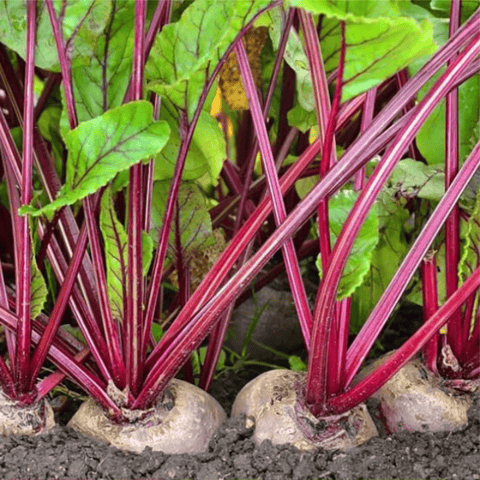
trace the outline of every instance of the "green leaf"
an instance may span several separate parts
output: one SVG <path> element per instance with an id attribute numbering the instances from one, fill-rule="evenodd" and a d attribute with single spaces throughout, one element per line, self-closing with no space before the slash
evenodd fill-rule
<path id="1" fill-rule="evenodd" d="M 459 277 L 462 283 L 471 275 L 478 265 L 478 250 L 480 247 L 480 190 L 478 190 L 476 195 L 475 206 L 472 214 L 467 222 L 462 222 L 461 234 L 461 256 L 458 268 Z"/>
<path id="2" fill-rule="evenodd" d="M 35 216 L 50 213 L 65 205 L 70 205 L 95 192 L 110 181 L 120 172 L 160 152 L 167 142 L 169 134 L 169 128 L 165 121 L 156 122 L 152 120 L 153 107 L 148 101 L 138 101 L 129 103 L 120 107 L 110 110 L 101 116 L 83 123 L 67 134 L 65 140 L 68 151 L 66 183 L 62 188 L 59 196 L 51 203 L 38 210 L 31 207 L 22 207 L 21 214 L 29 213 Z"/>
<path id="3" fill-rule="evenodd" d="M 35 319 L 40 314 L 46 303 L 48 295 L 48 291 L 46 282 L 37 264 L 35 256 L 36 246 L 36 240 L 38 244 L 38 238 L 33 235 L 36 230 L 36 222 L 32 219 L 29 220 L 29 227 L 30 239 L 32 247 L 30 269 L 30 312 L 31 318 Z"/>
<path id="4" fill-rule="evenodd" d="M 113 2 L 106 28 L 102 31 L 91 57 L 91 61 L 87 64 L 78 66 L 72 70 L 72 79 L 78 122 L 83 122 L 99 116 L 109 109 L 122 105 L 131 75 L 134 34 L 134 3 L 129 0 L 118 0 Z M 66 112 L 64 94 L 62 98 L 64 107 L 62 117 L 62 134 L 65 135 L 70 129 Z"/>
<path id="5" fill-rule="evenodd" d="M 193 351 L 191 356 L 193 371 L 194 375 L 199 376 L 201 373 L 201 368 L 205 361 L 206 355 L 207 347 L 203 346 L 198 349 Z M 223 370 L 225 367 L 226 354 L 223 348 L 220 352 L 215 369 L 216 372 Z"/>
<path id="6" fill-rule="evenodd" d="M 68 324 L 64 324 L 60 326 L 62 327 L 61 328 L 71 335 L 85 345 L 86 345 L 86 341 L 79 327 L 73 327 L 72 325 Z"/>
<path id="7" fill-rule="evenodd" d="M 69 52 L 73 66 L 80 64 L 88 64 L 98 40 L 99 36 L 107 23 L 111 8 L 111 2 L 103 0 L 53 0 L 54 8 L 57 18 L 61 18 L 61 29 L 64 45 L 68 45 Z M 26 1 L 14 0 L 8 0 L 0 3 L 0 37 L 4 44 L 25 58 L 27 25 L 26 18 Z M 42 2 L 37 2 L 35 65 L 46 70 L 61 71 L 55 42 L 46 5 Z"/>
<path id="8" fill-rule="evenodd" d="M 53 105 L 46 108 L 39 117 L 38 124 L 39 130 L 43 137 L 50 142 L 55 163 L 57 174 L 60 174 L 62 165 L 64 160 L 64 148 L 61 136 L 59 132 L 59 126 L 62 109 L 60 107 Z"/>
<path id="9" fill-rule="evenodd" d="M 460 261 L 458 267 L 458 273 L 461 285 L 468 279 L 479 264 L 478 252 L 480 247 L 480 190 L 478 190 L 476 197 L 474 209 L 472 214 L 467 222 L 462 222 L 460 233 L 461 240 L 460 255 Z M 475 295 L 474 306 L 470 320 L 470 335 L 473 330 L 477 317 L 480 300 L 480 292 L 477 288 Z"/>
<path id="10" fill-rule="evenodd" d="M 459 157 L 462 162 L 466 158 L 472 149 L 470 140 L 474 134 L 480 115 L 480 82 L 478 77 L 473 77 L 466 81 L 459 87 L 458 91 L 459 151 Z M 434 165 L 440 163 L 444 164 L 445 154 L 445 101 L 442 101 L 433 111 L 422 126 L 416 137 L 416 142 L 418 147 L 428 164 Z M 422 89 L 419 98 L 423 98 L 427 90 Z M 428 83 L 429 87 L 438 77 Z"/>
<path id="11" fill-rule="evenodd" d="M 384 188 L 377 201 L 377 205 L 379 224 L 379 240 L 372 254 L 370 270 L 366 276 L 363 284 L 358 287 L 352 300 L 351 313 L 351 331 L 357 334 L 360 329 L 385 290 L 408 250 L 405 225 L 409 217 L 409 211 L 399 202 L 392 201 L 392 191 Z"/>
<path id="12" fill-rule="evenodd" d="M 196 0 L 184 11 L 179 21 L 165 26 L 157 37 L 146 65 L 146 75 L 149 81 L 148 88 L 167 97 L 178 107 L 187 111 L 189 120 L 193 117 L 205 82 L 238 33 L 259 10 L 270 4 L 270 0 L 232 0 L 225 2 L 214 0 Z"/>
<path id="13" fill-rule="evenodd" d="M 377 210 L 375 203 L 361 228 L 359 233 L 354 243 L 342 274 L 337 293 L 337 300 L 341 300 L 352 295 L 357 288 L 361 285 L 370 269 L 372 253 L 379 240 L 379 235 L 378 231 L 379 225 Z M 330 238 L 333 246 L 358 196 L 354 191 L 344 190 L 339 192 L 329 200 L 329 208 Z M 315 262 L 322 278 L 322 268 L 320 254 Z"/>
<path id="14" fill-rule="evenodd" d="M 179 208 L 180 233 L 182 248 L 182 255 L 187 258 L 194 254 L 197 250 L 203 246 L 208 246 L 209 242 L 212 238 L 212 230 L 211 219 L 206 206 L 206 201 L 204 196 L 199 188 L 195 184 L 184 182 L 180 187 L 178 199 Z M 163 217 L 168 196 L 170 182 L 166 181 L 154 182 L 151 217 L 151 226 L 150 235 L 157 246 L 160 230 L 163 224 Z M 170 257 L 174 258 L 175 232 L 173 222 L 170 234 Z"/>
<path id="15" fill-rule="evenodd" d="M 35 319 L 41 312 L 44 306 L 47 299 L 48 293 L 47 286 L 45 280 L 38 267 L 35 259 L 32 254 L 31 271 L 31 302 L 30 306 L 31 312 L 31 318 Z"/>
<path id="16" fill-rule="evenodd" d="M 154 243 L 152 239 L 148 233 L 143 231 L 142 234 L 142 273 L 144 277 L 148 274 L 151 262 L 153 258 Z"/>
<path id="17" fill-rule="evenodd" d="M 115 212 L 112 195 L 112 188 L 108 187 L 101 198 L 100 219 L 99 225 L 103 236 L 105 246 L 104 250 L 105 254 L 107 275 L 107 288 L 110 305 L 113 317 L 118 321 L 122 321 L 124 314 L 123 308 L 127 282 L 128 249 L 128 239 L 127 234 L 123 225 L 118 219 Z M 142 232 L 142 268 L 144 277 L 147 274 L 153 257 L 153 241 L 146 232 Z"/>
<path id="18" fill-rule="evenodd" d="M 154 322 L 155 323 L 152 323 L 151 329 L 152 335 L 153 335 L 156 342 L 159 342 L 161 339 L 164 333 L 162 328 L 159 324 Z"/>
<path id="19" fill-rule="evenodd" d="M 413 59 L 434 52 L 436 48 L 433 38 L 432 23 L 428 19 L 418 23 L 415 19 L 404 16 L 406 12 L 398 8 L 397 2 L 381 0 L 368 0 L 357 2 L 342 0 L 290 0 L 289 5 L 302 8 L 314 13 L 325 15 L 322 23 L 321 46 L 327 76 L 338 67 L 341 42 L 340 31 L 340 22 L 345 21 L 346 58 L 343 78 L 344 82 L 341 100 L 345 101 L 379 84 L 394 73 L 410 64 Z M 297 35 L 292 32 L 287 43 L 286 60 L 300 78 L 300 85 L 298 89 L 300 105 L 307 111 L 313 111 L 314 107 L 310 80 L 307 71 L 306 57 L 300 49 Z"/>
<path id="20" fill-rule="evenodd" d="M 307 371 L 307 365 L 300 357 L 293 355 L 288 357 L 289 364 L 290 366 L 290 370 L 295 371 L 304 372 L 302 371 Z"/>
<path id="21" fill-rule="evenodd" d="M 206 112 L 202 111 L 197 124 L 188 153 L 182 177 L 183 180 L 195 180 L 200 178 L 207 173 L 212 183 L 216 184 L 222 168 L 225 157 L 225 140 L 217 121 Z M 171 133 L 168 143 L 155 160 L 154 180 L 164 180 L 173 178 L 176 160 L 180 149 L 181 139 L 178 130 L 178 122 L 172 113 L 163 104 L 160 118 L 168 123 Z"/>
<path id="22" fill-rule="evenodd" d="M 462 2 L 461 9 L 462 23 L 471 16 L 480 5 L 480 0 L 464 0 Z M 430 5 L 432 9 L 444 12 L 449 16 L 452 2 L 451 0 L 431 0 Z"/>
<path id="23" fill-rule="evenodd" d="M 122 321 L 124 314 L 123 309 L 126 292 L 127 278 L 127 264 L 128 254 L 127 247 L 128 239 L 124 227 L 117 219 L 113 204 L 111 188 L 110 187 L 105 190 L 101 200 L 100 218 L 99 225 L 103 236 L 107 275 L 107 288 L 110 306 L 113 318 Z"/>
<path id="24" fill-rule="evenodd" d="M 434 165 L 428 166 L 421 162 L 410 159 L 404 159 L 399 162 L 392 173 L 389 182 L 397 191 L 402 196 L 410 198 L 416 197 L 439 202 L 445 192 L 445 176 L 442 168 L 438 165 Z"/>
<path id="25" fill-rule="evenodd" d="M 292 30 L 289 35 L 284 55 L 285 60 L 290 67 L 295 71 L 296 77 L 296 88 L 298 96 L 298 100 L 300 107 L 308 112 L 314 112 L 314 100 L 313 89 L 309 67 L 308 60 L 306 56 L 301 42 L 296 31 Z M 283 22 L 281 13 L 277 9 L 268 12 L 272 20 L 272 26 L 270 30 L 271 37 L 274 48 L 278 49 L 279 42 L 283 27 Z M 302 115 L 303 122 L 310 119 L 306 115 Z"/>
<path id="26" fill-rule="evenodd" d="M 295 127 L 303 133 L 305 133 L 311 128 L 317 124 L 317 118 L 315 112 L 312 110 L 308 111 L 303 108 L 300 104 L 296 104 L 287 114 L 287 119 L 290 126 Z"/>

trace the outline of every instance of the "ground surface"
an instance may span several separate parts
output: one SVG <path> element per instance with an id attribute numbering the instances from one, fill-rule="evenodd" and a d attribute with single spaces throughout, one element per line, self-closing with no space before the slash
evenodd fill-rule
<path id="1" fill-rule="evenodd" d="M 469 426 L 462 431 L 430 434 L 426 433 L 382 435 L 348 452 L 320 452 L 304 454 L 287 447 L 274 447 L 268 441 L 257 447 L 252 440 L 252 430 L 246 429 L 242 420 L 229 419 L 219 430 L 212 440 L 206 453 L 198 455 L 166 455 L 160 452 L 145 451 L 140 455 L 124 453 L 106 444 L 84 437 L 65 425 L 82 402 L 69 399 L 63 411 L 56 413 L 57 426 L 52 434 L 34 438 L 24 437 L 0 437 L 0 479 L 137 479 L 218 480 L 223 479 L 302 480 L 325 479 L 348 480 L 439 479 L 480 480 L 480 393 L 469 413 Z M 264 370 L 251 368 L 241 369 L 241 374 L 222 376 L 212 384 L 211 393 L 229 413 L 236 395 L 245 384 Z M 418 310 L 402 309 L 400 322 L 386 328 L 381 343 L 387 351 L 397 348 L 418 328 L 421 317 Z"/>
<path id="2" fill-rule="evenodd" d="M 469 480 L 480 479 L 480 399 L 478 395 L 471 410 L 469 427 L 460 432 L 429 434 L 400 434 L 378 437 L 349 452 L 322 452 L 303 454 L 290 448 L 273 446 L 267 441 L 257 448 L 251 438 L 252 431 L 244 427 L 242 421 L 229 419 L 212 440 L 206 453 L 193 456 L 183 455 L 167 455 L 146 450 L 142 455 L 126 454 L 105 444 L 82 436 L 66 426 L 70 408 L 57 418 L 60 424 L 52 434 L 34 438 L 22 437 L 0 437 L 0 479 L 49 479 L 53 478 L 70 479 L 184 479 L 209 480 L 226 479 L 296 479 L 300 480 L 315 479 L 450 479 Z M 212 389 L 212 393 L 229 411 L 235 395 L 248 379 L 222 378 Z"/>

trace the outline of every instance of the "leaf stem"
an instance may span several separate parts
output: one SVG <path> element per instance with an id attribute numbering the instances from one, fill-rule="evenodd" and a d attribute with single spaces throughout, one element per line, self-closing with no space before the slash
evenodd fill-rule
<path id="1" fill-rule="evenodd" d="M 137 395 L 141 387 L 143 373 L 144 357 L 142 346 L 143 324 L 143 280 L 142 257 L 143 207 L 143 164 L 136 164 L 130 170 L 127 235 L 128 240 L 127 295 L 124 324 L 124 342 L 125 360 L 127 372 L 127 383 L 133 396 Z M 144 36 L 146 5 L 146 0 L 135 0 L 135 32 L 132 77 L 132 100 L 140 100 L 143 96 L 144 44 Z"/>
<path id="2" fill-rule="evenodd" d="M 459 157 L 458 88 L 453 88 L 446 97 L 445 128 L 445 190 L 449 187 L 458 172 L 459 164 Z M 456 205 L 448 217 L 445 224 L 445 264 L 446 286 L 446 299 L 458 289 L 458 266 L 460 258 L 460 223 L 459 206 Z M 447 338 L 455 356 L 460 356 L 462 349 L 463 327 L 461 310 L 454 313 L 447 330 Z M 457 31 L 460 25 L 461 0 L 453 0 L 451 4 L 449 30 L 450 38 Z M 447 64 L 451 64 L 452 60 Z"/>
<path id="3" fill-rule="evenodd" d="M 31 324 L 31 272 L 32 250 L 28 217 L 20 217 L 19 222 L 20 258 L 19 265 L 20 273 L 17 285 L 17 313 L 19 320 L 16 333 L 17 337 L 16 360 L 15 380 L 19 389 L 19 393 L 28 393 L 31 375 L 30 368 Z M 34 97 L 33 91 L 35 56 L 36 16 L 36 2 L 27 2 L 27 20 L 26 65 L 24 85 L 25 91 L 23 141 L 23 151 L 21 197 L 21 205 L 29 205 L 32 199 L 32 169 Z"/>

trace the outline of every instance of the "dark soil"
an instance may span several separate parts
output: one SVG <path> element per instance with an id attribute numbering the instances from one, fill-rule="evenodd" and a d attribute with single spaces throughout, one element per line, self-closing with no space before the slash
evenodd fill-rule
<path id="1" fill-rule="evenodd" d="M 436 433 L 401 433 L 387 436 L 385 433 L 346 453 L 338 451 L 320 451 L 313 453 L 302 453 L 288 446 L 274 446 L 268 441 L 257 447 L 252 440 L 253 431 L 244 427 L 244 419 L 229 419 L 219 430 L 211 441 L 206 452 L 198 455 L 168 455 L 147 449 L 141 454 L 127 454 L 101 442 L 85 437 L 65 425 L 82 402 L 58 395 L 55 399 L 57 425 L 52 434 L 36 437 L 0 437 L 0 479 L 176 479 L 180 480 L 261 479 L 270 480 L 296 479 L 300 480 L 317 479 L 359 480 L 376 479 L 443 479 L 480 480 L 480 395 L 478 393 L 470 410 L 468 427 L 461 431 Z M 243 386 L 263 370 L 249 368 L 237 375 L 223 376 L 215 381 L 210 392 L 229 413 L 236 395 Z M 399 339 L 397 329 L 396 342 L 381 342 L 395 349 Z M 61 409 L 62 399 L 66 401 Z M 412 332 L 404 332 L 407 337 Z"/>
<path id="2" fill-rule="evenodd" d="M 71 402 L 70 408 L 55 419 L 60 423 L 51 434 L 32 438 L 16 436 L 0 437 L 0 478 L 7 479 L 187 479 L 207 480 L 228 479 L 302 479 L 450 479 L 469 480 L 480 479 L 480 395 L 477 396 L 469 414 L 469 426 L 462 431 L 439 433 L 405 433 L 378 437 L 346 453 L 338 451 L 320 451 L 313 453 L 301 453 L 290 447 L 273 445 L 267 441 L 257 447 L 252 440 L 252 429 L 245 429 L 243 419 L 229 419 L 220 429 L 210 443 L 206 453 L 194 455 L 167 455 L 147 449 L 141 454 L 127 454 L 101 442 L 83 436 L 65 425 L 77 402 Z M 214 384 L 211 392 L 229 412 L 235 395 L 248 379 L 222 378 Z"/>

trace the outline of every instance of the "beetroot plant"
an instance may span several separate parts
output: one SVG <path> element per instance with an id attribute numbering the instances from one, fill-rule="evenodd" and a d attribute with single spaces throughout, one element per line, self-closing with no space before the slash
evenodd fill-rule
<path id="1" fill-rule="evenodd" d="M 447 102 L 446 189 L 431 200 L 428 222 L 397 249 L 384 247 L 395 238 L 389 228 L 406 214 L 419 216 L 426 205 L 396 203 L 391 184 L 402 172 L 415 175 L 428 161 L 414 143 L 435 109 L 480 69 L 480 13 L 471 11 L 444 43 L 436 46 L 432 33 L 443 24 L 429 11 L 408 2 L 341 2 L 260 0 L 172 2 L 47 1 L 43 2 L 4 2 L 0 8 L 1 167 L 4 180 L 2 215 L 11 223 L 13 241 L 7 233 L 0 268 L 0 323 L 5 327 L 6 360 L 0 359 L 0 419 L 37 409 L 32 433 L 51 425 L 52 415 L 43 398 L 67 376 L 90 396 L 71 421 L 71 426 L 126 450 L 141 451 L 146 446 L 169 453 L 202 451 L 226 413 L 208 393 L 235 302 L 259 275 L 258 285 L 286 270 L 308 356 L 307 374 L 281 370 L 264 374 L 238 394 L 232 413 L 255 417 L 257 442 L 265 438 L 303 448 L 350 448 L 377 433 L 363 403 L 421 350 L 431 374 L 451 377 L 449 387 L 471 389 L 479 375 L 477 292 L 480 279 L 478 264 L 478 198 L 460 197 L 480 165 L 480 144 L 476 138 L 460 160 L 453 152 L 459 140 L 450 141 L 459 107 Z M 423 260 L 425 323 L 405 344 L 363 377 L 357 375 L 378 335 Z M 438 308 L 431 249 L 447 217 L 446 250 L 456 248 L 456 256 L 446 255 L 447 285 L 444 303 Z M 316 255 L 321 279 L 312 310 L 302 276 L 301 260 Z M 195 388 L 191 356 L 201 345 L 206 351 Z M 59 370 L 42 380 L 38 376 L 47 357 Z M 215 120 L 210 114 L 218 86 L 222 104 Z M 318 134 L 309 145 L 308 131 Z M 460 283 L 453 280 L 459 265 Z M 349 331 L 357 334 L 349 346 Z M 182 370 L 184 381 L 173 378 Z"/>

